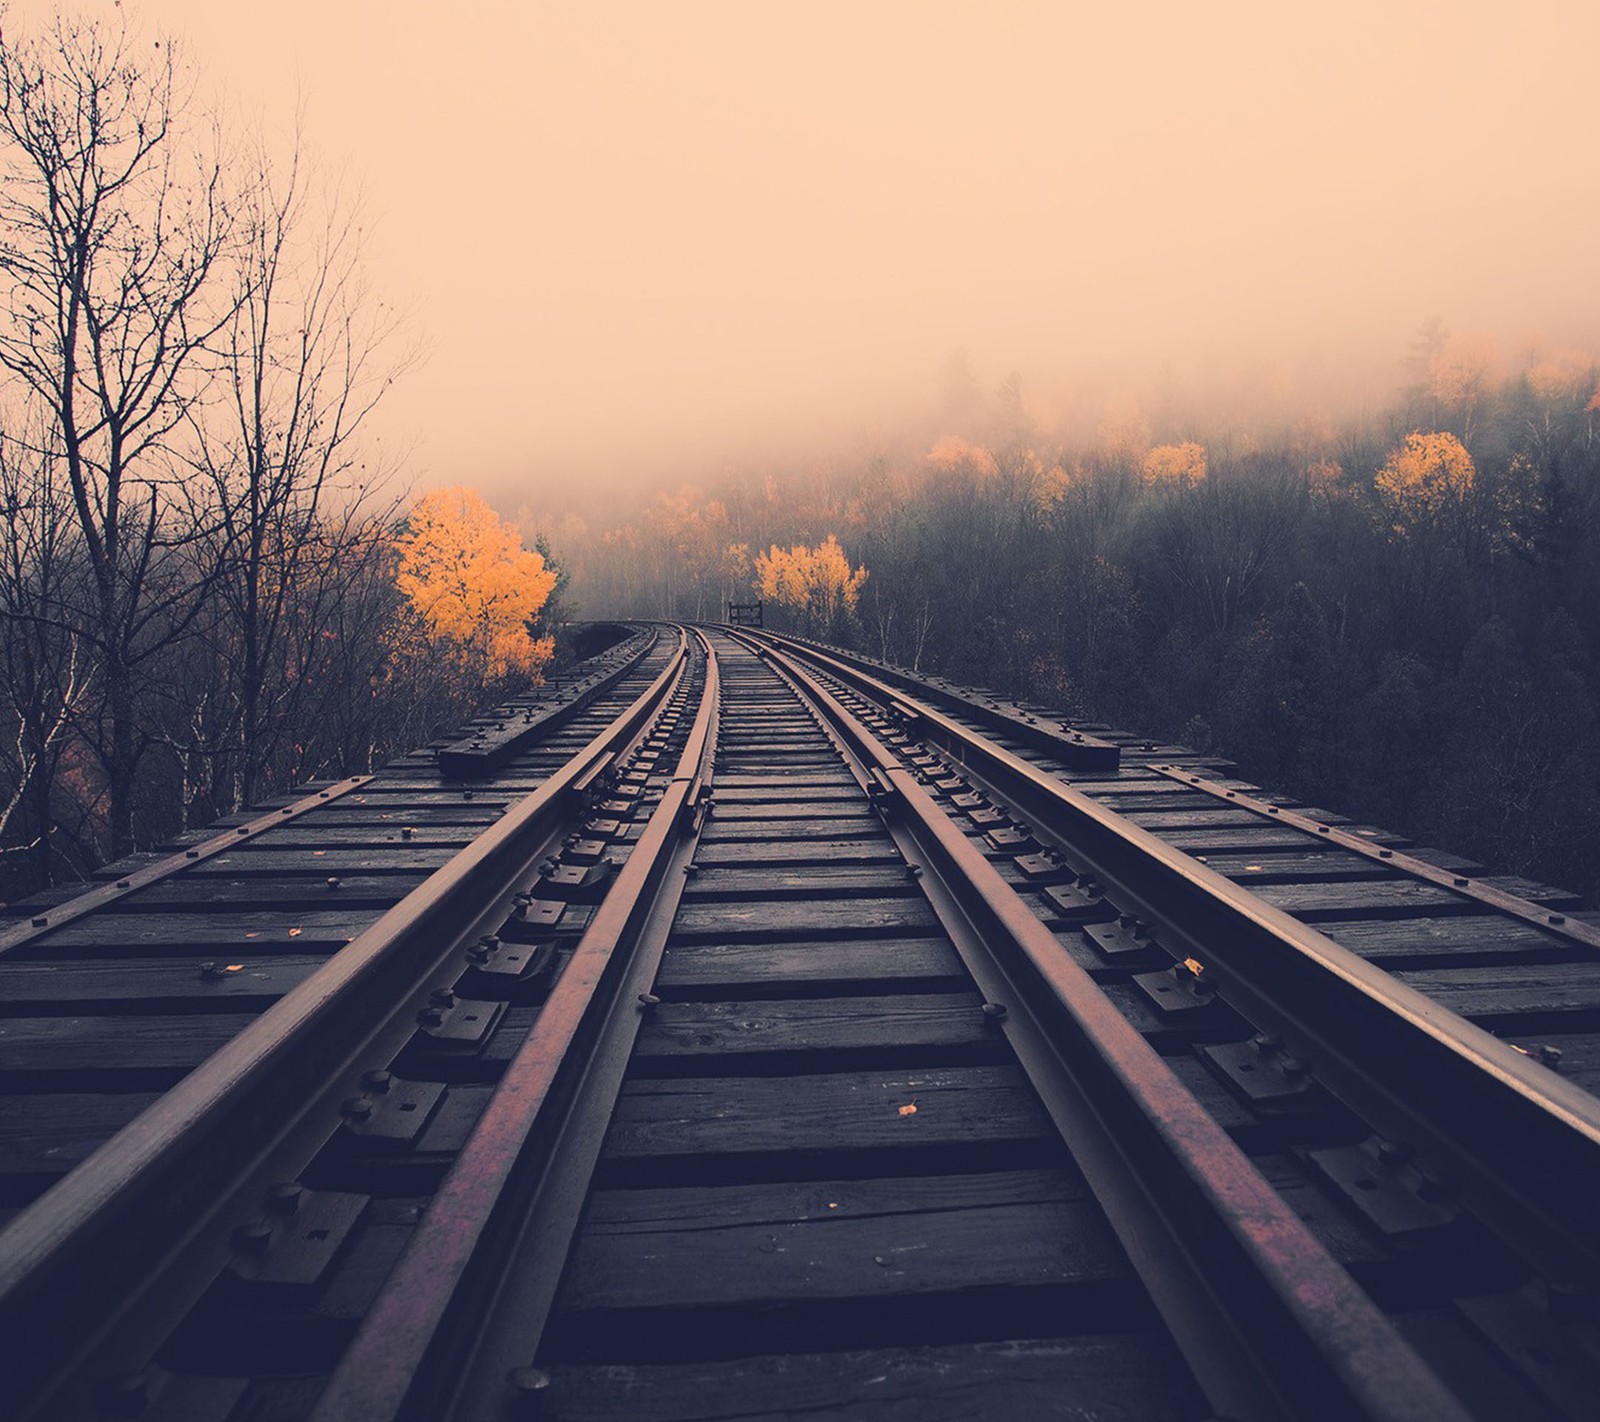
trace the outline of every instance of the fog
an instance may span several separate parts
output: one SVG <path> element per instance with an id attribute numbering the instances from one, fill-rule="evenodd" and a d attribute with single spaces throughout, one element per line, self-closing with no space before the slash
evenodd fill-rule
<path id="1" fill-rule="evenodd" d="M 384 439 L 407 448 L 418 484 L 475 483 L 504 506 L 561 507 L 582 491 L 664 482 L 815 453 L 928 416 L 953 351 L 965 351 L 984 389 L 1017 370 L 1043 418 L 1163 377 L 1207 399 L 1255 393 L 1321 410 L 1377 399 L 1396 383 L 1407 337 L 1427 318 L 1496 336 L 1506 353 L 1592 341 L 1597 323 L 1594 236 L 1600 221 L 1592 98 L 1600 69 L 1600 5 L 1571 3 L 1281 5 L 890 2 L 421 4 L 398 0 L 282 0 L 270 7 L 145 0 L 146 28 L 184 34 L 207 87 L 282 138 L 302 102 L 310 145 L 366 191 L 373 286 L 407 307 L 428 354 L 383 414 Z M 46 7 L 14 3 L 6 24 L 24 25 Z"/>

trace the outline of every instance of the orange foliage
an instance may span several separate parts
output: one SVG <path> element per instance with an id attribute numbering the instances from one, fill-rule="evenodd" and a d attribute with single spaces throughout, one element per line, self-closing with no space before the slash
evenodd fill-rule
<path id="1" fill-rule="evenodd" d="M 555 588 L 556 576 L 539 553 L 523 549 L 517 529 L 503 521 L 475 490 L 454 487 L 427 494 L 410 510 L 405 533 L 396 541 L 401 557 L 397 583 L 436 640 L 460 657 L 475 673 L 494 679 L 513 673 L 538 674 L 554 653 L 552 638 L 532 638 L 527 626 Z"/>
<path id="2" fill-rule="evenodd" d="M 1343 477 L 1343 469 L 1337 460 L 1324 457 L 1309 464 L 1305 469 L 1306 478 L 1313 488 L 1330 489 L 1338 485 Z"/>
<path id="3" fill-rule="evenodd" d="M 798 543 L 786 551 L 775 545 L 755 559 L 756 582 L 763 598 L 802 613 L 808 621 L 824 628 L 843 612 L 854 608 L 868 573 L 864 567 L 853 570 L 835 536 L 831 535 L 814 549 Z"/>
<path id="4" fill-rule="evenodd" d="M 1197 443 L 1187 442 L 1182 444 L 1157 446 L 1146 455 L 1142 465 L 1142 473 L 1145 480 L 1152 484 L 1186 487 L 1203 481 L 1207 476 L 1207 463 L 1205 447 Z"/>
<path id="5" fill-rule="evenodd" d="M 1545 357 L 1530 367 L 1527 373 L 1528 383 L 1535 396 L 1544 403 L 1549 404 L 1580 397 L 1593 377 L 1596 362 L 1581 351 L 1567 350 Z"/>
<path id="6" fill-rule="evenodd" d="M 1469 452 L 1455 436 L 1447 432 L 1429 433 L 1415 432 L 1408 436 L 1403 447 L 1395 450 L 1376 476 L 1375 487 L 1395 520 L 1395 532 L 1403 536 L 1419 526 L 1438 521 L 1444 515 L 1463 506 L 1473 489 L 1477 474 Z"/>
<path id="7" fill-rule="evenodd" d="M 999 468 L 994 455 L 987 449 L 954 435 L 947 435 L 938 440 L 926 456 L 927 462 L 934 469 L 949 473 L 966 473 L 980 479 L 992 479 L 998 476 Z"/>

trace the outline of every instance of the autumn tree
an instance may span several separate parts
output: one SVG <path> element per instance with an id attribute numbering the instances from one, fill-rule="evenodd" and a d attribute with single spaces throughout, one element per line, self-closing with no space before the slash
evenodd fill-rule
<path id="1" fill-rule="evenodd" d="M 554 652 L 553 637 L 534 638 L 528 627 L 556 586 L 557 577 L 538 552 L 524 549 L 517 528 L 501 519 L 475 490 L 452 487 L 425 495 L 412 507 L 397 543 L 400 559 L 397 583 L 435 644 L 456 660 L 465 675 L 491 681 L 538 677 Z"/>
<path id="2" fill-rule="evenodd" d="M 1150 450 L 1143 458 L 1141 469 L 1144 480 L 1151 485 L 1190 488 L 1203 482 L 1208 475 L 1206 448 L 1193 441 L 1179 444 L 1160 445 Z"/>
<path id="3" fill-rule="evenodd" d="M 852 568 L 836 536 L 830 534 L 822 543 L 812 548 L 800 543 L 785 550 L 775 545 L 754 560 L 757 585 L 761 597 L 795 613 L 806 631 L 821 635 L 837 635 L 849 613 L 853 611 L 868 575 L 866 567 Z"/>
<path id="4" fill-rule="evenodd" d="M 1413 537 L 1447 523 L 1458 525 L 1463 519 L 1477 480 L 1473 460 L 1459 439 L 1446 432 L 1412 432 L 1376 474 L 1375 487 L 1393 522 L 1394 533 L 1401 537 Z"/>

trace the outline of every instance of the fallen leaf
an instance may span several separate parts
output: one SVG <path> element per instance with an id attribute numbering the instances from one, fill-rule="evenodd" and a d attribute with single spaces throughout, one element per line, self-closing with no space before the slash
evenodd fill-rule
<path id="1" fill-rule="evenodd" d="M 897 1114 L 903 1117 L 916 1114 L 918 1109 L 915 1100 L 911 1102 L 903 1105 L 898 1108 Z"/>
<path id="2" fill-rule="evenodd" d="M 1196 976 L 1200 975 L 1205 971 L 1204 966 L 1200 961 L 1192 957 L 1188 957 L 1183 960 L 1184 965 L 1190 972 Z"/>
<path id="3" fill-rule="evenodd" d="M 302 930 L 298 927 L 291 927 L 288 931 L 288 936 L 292 937 L 301 936 Z"/>
<path id="4" fill-rule="evenodd" d="M 242 970 L 244 966 L 243 964 L 227 964 L 225 970 L 228 972 L 237 972 Z"/>
<path id="5" fill-rule="evenodd" d="M 244 936 L 248 939 L 253 939 L 259 936 L 259 932 L 247 932 Z"/>

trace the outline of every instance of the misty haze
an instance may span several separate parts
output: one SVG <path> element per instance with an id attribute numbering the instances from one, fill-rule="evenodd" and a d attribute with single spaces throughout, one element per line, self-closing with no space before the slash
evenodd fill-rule
<path id="1" fill-rule="evenodd" d="M 363 1350 L 439 1278 L 427 1210 L 494 1175 L 475 1152 L 502 1131 L 507 1190 L 524 1190 L 536 1142 L 571 1226 L 540 1272 L 533 1341 L 604 1401 L 551 1416 L 707 1416 L 698 1372 L 746 1361 L 725 1415 L 775 1416 L 863 1397 L 954 1422 L 1002 1376 L 1026 1418 L 1076 1405 L 1104 1345 L 1117 1416 L 1436 1416 L 1474 1390 L 1448 1369 L 1489 1338 L 1504 1378 L 1461 1414 L 1567 1418 L 1594 1378 L 1593 1294 L 1600 1243 L 1528 1204 L 1549 1180 L 1600 1183 L 1600 975 L 1600 320 L 1599 7 L 1590 1 L 1116 6 L 1029 0 L 470 4 L 0 0 L 0 1092 L 26 1097 L 0 1135 L 0 1224 L 128 1146 L 146 1107 L 205 1122 L 212 1066 L 335 974 L 393 973 L 394 1009 L 313 1088 L 345 1155 L 190 1162 L 206 1210 L 273 1179 L 261 1223 L 216 1225 L 231 1273 L 165 1342 L 84 1324 L 85 1356 L 160 1360 L 92 1392 L 130 1417 L 184 1371 L 239 1389 L 205 1416 L 423 1417 L 448 1388 L 363 1396 Z M 1190 1257 L 1147 1226 L 1138 1179 L 1189 1179 L 1139 1133 L 1082 1149 L 1034 1062 L 1105 1011 L 1111 1076 L 1173 1078 L 1223 1169 L 1231 1222 L 1319 1235 L 1301 1293 L 1352 1330 L 1305 1374 L 1306 1406 L 1268 1345 L 1236 1388 L 1233 1351 L 1174 1321 L 1238 1261 L 1153 1283 L 1145 1256 Z M 1560 1095 L 1563 1127 L 1507 1127 L 1514 1163 L 1481 1168 L 1470 1060 L 1524 1104 Z M 587 1101 L 589 1048 L 612 1053 L 624 1116 L 505 1126 L 503 1101 Z M 1302 1018 L 1228 958 L 1264 933 L 1285 962 L 1335 964 Z M 0 1334 L 76 1337 L 10 1277 L 1 1232 Z M 1172 878 L 1120 879 L 1048 817 L 1077 815 Z M 1030 1353 L 1036 1296 L 1098 1340 Z M 544 1396 L 547 1353 L 500 1357 L 491 1386 Z M 315 1291 L 355 1256 L 372 1297 L 341 1314 Z M 76 1365 L 19 1335 L 39 1397 Z M 544 837 L 505 884 L 477 880 L 532 823 Z M 491 1385 L 458 1366 L 450 1416 L 471 1416 Z M 421 925 L 450 966 L 393 966 Z M 566 1031 L 535 1086 L 516 1076 L 544 1032 Z M 1041 1247 L 992 1223 L 1000 1209 L 1049 1220 Z M 1388 1024 L 1437 1021 L 1448 1067 Z M 1391 1049 L 1380 1064 L 1322 1049 L 1342 1033 Z M 419 1350 L 470 1331 L 445 1301 Z M 1237 915 L 1179 923 L 1183 893 Z M 1058 1215 L 1092 1223 L 1056 1258 Z M 1304 1209 L 1273 1171 L 1328 1192 Z M 240 1071 L 266 1101 L 301 1089 Z M 296 1219 L 293 1268 L 267 1243 Z M 1399 1403 L 1373 1401 L 1396 1356 Z M 949 1246 L 955 1275 L 915 1272 Z"/>

